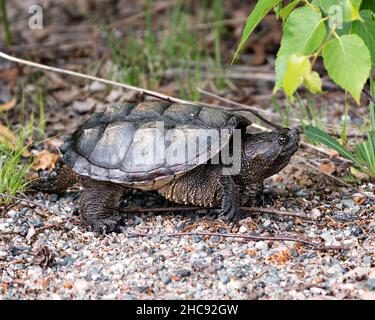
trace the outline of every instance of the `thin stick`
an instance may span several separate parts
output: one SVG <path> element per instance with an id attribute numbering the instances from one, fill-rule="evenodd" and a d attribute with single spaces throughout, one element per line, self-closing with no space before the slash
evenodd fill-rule
<path id="1" fill-rule="evenodd" d="M 195 102 L 177 98 L 162 94 L 157 92 L 126 84 L 121 83 L 114 81 L 92 76 L 77 72 L 49 66 L 43 64 L 37 63 L 22 59 L 11 56 L 0 51 L 0 57 L 1 57 L 7 60 L 26 65 L 40 69 L 78 77 L 103 83 L 116 86 L 135 91 L 161 99 L 177 103 L 181 103 L 197 105 L 202 105 Z"/>
<path id="2" fill-rule="evenodd" d="M 191 211 L 204 210 L 204 207 L 165 207 L 147 208 L 136 207 L 132 208 L 128 208 L 118 209 L 121 213 L 128 213 L 157 212 L 172 212 Z M 295 217 L 308 220 L 317 220 L 317 219 L 304 213 L 300 212 L 289 212 L 268 208 L 246 207 L 240 207 L 239 209 L 246 212 L 261 213 L 265 213 L 282 216 L 286 216 Z"/>
<path id="3" fill-rule="evenodd" d="M 19 197 L 13 196 L 6 194 L 0 193 L 0 197 L 8 198 L 19 201 L 23 201 L 28 203 L 45 209 L 57 215 L 61 215 L 61 213 L 52 209 L 47 206 L 42 204 L 35 201 L 29 200 L 25 198 L 21 198 Z"/>
<path id="4" fill-rule="evenodd" d="M 254 236 L 242 234 L 228 234 L 205 232 L 189 232 L 177 233 L 155 234 L 148 234 L 133 232 L 126 232 L 126 234 L 130 236 L 143 237 L 151 237 L 155 236 L 166 237 L 172 237 L 195 236 L 201 236 L 231 238 L 240 238 L 253 241 L 287 241 L 299 243 L 311 246 L 315 249 L 324 251 L 333 250 L 351 250 L 353 247 L 343 246 L 322 246 L 321 243 L 313 242 L 308 240 L 302 239 L 296 237 L 282 236 Z"/>
<path id="5" fill-rule="evenodd" d="M 198 91 L 203 94 L 216 98 L 220 100 L 237 106 L 241 108 L 242 109 L 235 109 L 232 111 L 246 111 L 251 113 L 265 123 L 277 129 L 281 129 L 283 127 L 279 125 L 271 122 L 262 116 L 255 109 L 250 106 L 245 105 L 231 100 L 220 96 L 210 92 L 204 90 L 200 88 L 197 88 Z"/>
<path id="6" fill-rule="evenodd" d="M 367 96 L 372 103 L 375 104 L 375 98 L 368 90 L 364 88 L 363 91 Z"/>

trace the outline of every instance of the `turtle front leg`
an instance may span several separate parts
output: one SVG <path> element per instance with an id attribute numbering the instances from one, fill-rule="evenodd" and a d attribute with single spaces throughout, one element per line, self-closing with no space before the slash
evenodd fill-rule
<path id="1" fill-rule="evenodd" d="M 113 231 L 118 231 L 119 224 L 122 218 L 116 210 L 119 201 L 124 191 L 124 187 L 111 183 L 98 181 L 87 178 L 83 182 L 83 190 L 79 202 L 80 212 L 83 224 L 88 226 L 93 231 L 100 233 L 109 233 Z"/>
<path id="2" fill-rule="evenodd" d="M 191 204 L 197 206 L 212 207 L 221 207 L 221 212 L 226 219 L 230 221 L 236 221 L 239 213 L 239 195 L 238 188 L 231 176 L 222 174 L 222 167 L 213 165 L 201 165 L 157 191 L 169 200 L 183 204 Z"/>
<path id="3" fill-rule="evenodd" d="M 236 223 L 238 221 L 240 213 L 239 212 L 239 191 L 237 186 L 231 177 L 227 175 L 222 175 L 219 180 L 218 183 L 217 197 L 221 199 L 221 212 L 226 219 L 232 223 Z"/>

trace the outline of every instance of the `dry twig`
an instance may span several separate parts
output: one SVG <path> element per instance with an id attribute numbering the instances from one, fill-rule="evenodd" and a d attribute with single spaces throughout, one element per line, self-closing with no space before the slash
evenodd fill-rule
<path id="1" fill-rule="evenodd" d="M 133 208 L 129 208 L 117 209 L 123 213 L 132 213 L 153 212 L 176 212 L 204 210 L 204 207 L 165 207 L 147 208 L 135 207 Z M 244 207 L 238 208 L 242 211 L 256 213 L 266 213 L 281 216 L 286 216 L 295 217 L 308 220 L 317 220 L 317 219 L 302 212 L 290 212 L 278 210 L 270 208 L 245 207 Z"/>
<path id="2" fill-rule="evenodd" d="M 353 247 L 345 246 L 324 246 L 320 243 L 314 242 L 308 240 L 295 237 L 285 236 L 254 236 L 242 234 L 232 234 L 234 233 L 226 234 L 221 233 L 201 232 L 189 232 L 177 233 L 155 234 L 148 234 L 133 232 L 127 232 L 126 234 L 130 236 L 141 237 L 151 237 L 155 236 L 166 237 L 172 237 L 195 236 L 219 237 L 230 238 L 239 238 L 248 240 L 253 241 L 286 241 L 300 243 L 306 245 L 312 246 L 314 249 L 323 251 L 336 250 L 351 250 Z"/>

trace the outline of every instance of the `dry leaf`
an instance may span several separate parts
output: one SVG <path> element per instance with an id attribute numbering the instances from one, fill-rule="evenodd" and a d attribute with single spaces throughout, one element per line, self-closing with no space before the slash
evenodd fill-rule
<path id="1" fill-rule="evenodd" d="M 366 201 L 366 197 L 362 196 L 356 196 L 352 199 L 357 203 L 355 204 L 361 205 Z"/>
<path id="2" fill-rule="evenodd" d="M 329 174 L 333 174 L 336 170 L 336 168 L 334 164 L 332 163 L 327 163 L 320 165 L 319 168 L 322 172 Z"/>
<path id="3" fill-rule="evenodd" d="M 0 124 L 0 144 L 2 144 L 7 143 L 12 150 L 16 148 L 15 147 L 17 143 L 17 139 L 14 133 L 8 128 Z M 29 157 L 32 155 L 31 154 L 28 150 L 24 149 L 22 152 L 22 156 L 25 157 Z"/>
<path id="4" fill-rule="evenodd" d="M 54 154 L 46 150 L 44 150 L 39 152 L 34 156 L 34 162 L 32 166 L 33 170 L 45 170 L 52 171 L 55 167 L 55 165 L 60 155 Z"/>
<path id="5" fill-rule="evenodd" d="M 368 181 L 370 177 L 365 173 L 358 170 L 353 167 L 350 168 L 350 173 L 356 177 L 358 179 L 362 181 Z"/>
<path id="6" fill-rule="evenodd" d="M 14 98 L 9 101 L 3 104 L 0 104 L 0 112 L 11 110 L 16 104 L 17 102 L 16 98 Z"/>
<path id="7" fill-rule="evenodd" d="M 293 257 L 289 251 L 289 250 L 285 250 L 281 251 L 271 255 L 268 259 L 272 264 L 279 265 L 283 265 Z"/>
<path id="8" fill-rule="evenodd" d="M 12 146 L 13 148 L 16 143 L 17 139 L 14 133 L 8 128 L 0 124 L 0 143 L 7 143 L 11 146 Z"/>
<path id="9" fill-rule="evenodd" d="M 64 286 L 64 288 L 68 289 L 72 289 L 73 287 L 72 283 L 70 282 L 65 282 L 63 286 Z"/>

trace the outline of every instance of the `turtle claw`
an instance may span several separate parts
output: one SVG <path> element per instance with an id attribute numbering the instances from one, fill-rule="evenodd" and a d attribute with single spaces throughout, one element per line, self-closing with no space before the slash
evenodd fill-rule
<path id="1" fill-rule="evenodd" d="M 230 225 L 234 226 L 238 223 L 240 216 L 239 208 L 233 203 L 229 203 L 229 205 L 227 205 L 221 210 L 221 214 L 224 218 Z"/>
<path id="2" fill-rule="evenodd" d="M 270 192 L 266 192 L 258 193 L 256 196 L 255 203 L 257 207 L 262 207 L 271 206 L 273 205 L 276 198 L 277 198 L 277 194 L 275 192 L 269 191 Z"/>
<path id="3" fill-rule="evenodd" d="M 117 216 L 114 216 L 110 218 L 96 219 L 90 219 L 90 221 L 89 222 L 86 218 L 83 222 L 84 225 L 88 227 L 91 231 L 101 234 L 108 234 L 112 232 L 116 232 L 117 233 L 121 232 L 120 228 L 121 226 L 121 217 Z"/>

